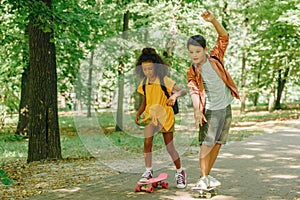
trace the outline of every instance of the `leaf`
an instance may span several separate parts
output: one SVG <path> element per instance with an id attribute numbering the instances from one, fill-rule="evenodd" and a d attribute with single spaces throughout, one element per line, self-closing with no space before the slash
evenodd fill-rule
<path id="1" fill-rule="evenodd" d="M 9 178 L 3 178 L 1 181 L 3 185 L 12 185 L 13 183 L 13 181 Z"/>
<path id="2" fill-rule="evenodd" d="M 6 175 L 7 175 L 5 171 L 4 170 L 0 170 L 0 178 L 4 178 L 5 176 Z"/>

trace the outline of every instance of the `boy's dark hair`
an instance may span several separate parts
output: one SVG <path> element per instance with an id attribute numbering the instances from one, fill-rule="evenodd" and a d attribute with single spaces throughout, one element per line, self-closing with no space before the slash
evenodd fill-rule
<path id="1" fill-rule="evenodd" d="M 203 48 L 207 47 L 206 46 L 206 41 L 204 37 L 200 35 L 195 35 L 191 37 L 190 37 L 187 43 L 187 48 L 189 48 L 189 45 L 200 46 Z"/>
<path id="2" fill-rule="evenodd" d="M 150 47 L 147 47 L 142 50 L 142 53 L 137 60 L 136 67 L 135 71 L 137 75 L 138 75 L 142 78 L 146 77 L 145 76 L 143 72 L 142 66 L 141 66 L 143 62 L 151 62 L 153 63 L 155 67 L 154 72 L 155 70 L 155 75 L 160 76 L 158 77 L 162 78 L 168 74 L 168 67 L 162 58 L 156 53 L 155 49 L 154 49 Z"/>

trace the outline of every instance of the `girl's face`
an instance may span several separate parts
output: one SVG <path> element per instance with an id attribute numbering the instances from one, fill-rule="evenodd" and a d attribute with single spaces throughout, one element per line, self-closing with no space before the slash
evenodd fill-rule
<path id="1" fill-rule="evenodd" d="M 200 46 L 191 45 L 190 44 L 188 48 L 189 54 L 189 55 L 192 61 L 195 66 L 199 66 L 199 65 L 201 66 L 206 63 L 206 59 L 207 47 L 204 48 Z"/>
<path id="2" fill-rule="evenodd" d="M 142 62 L 142 69 L 144 74 L 149 80 L 152 79 L 152 80 L 155 79 L 156 75 L 155 77 L 155 72 L 154 68 L 155 68 L 154 64 L 151 62 Z"/>

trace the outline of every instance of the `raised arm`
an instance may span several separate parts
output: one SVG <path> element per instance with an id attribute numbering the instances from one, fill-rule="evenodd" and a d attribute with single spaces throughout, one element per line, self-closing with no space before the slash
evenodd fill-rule
<path id="1" fill-rule="evenodd" d="M 218 34 L 218 35 L 223 36 L 229 35 L 228 34 L 228 33 L 221 23 L 217 21 L 212 13 L 209 12 L 211 11 L 205 11 L 202 15 L 201 13 L 202 18 L 206 21 L 212 23 L 216 30 Z"/>

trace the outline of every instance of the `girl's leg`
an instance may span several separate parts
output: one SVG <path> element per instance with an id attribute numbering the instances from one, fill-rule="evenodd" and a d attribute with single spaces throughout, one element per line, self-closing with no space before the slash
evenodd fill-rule
<path id="1" fill-rule="evenodd" d="M 181 167 L 181 165 L 179 155 L 175 148 L 173 141 L 173 132 L 164 132 L 166 133 L 162 133 L 164 138 L 164 143 L 165 141 L 166 148 L 173 161 L 174 165 L 175 163 L 176 169 L 180 169 Z"/>
<path id="2" fill-rule="evenodd" d="M 146 124 L 144 131 L 144 154 L 145 164 L 146 168 L 151 168 L 152 166 L 152 148 L 153 142 L 154 130 L 154 126 L 151 124 L 147 125 Z"/>
<path id="3" fill-rule="evenodd" d="M 182 169 L 179 155 L 175 148 L 173 141 L 173 132 L 165 132 L 167 133 L 163 133 L 164 141 L 168 152 L 171 157 L 176 168 L 175 178 L 176 180 L 177 188 L 185 188 L 187 183 L 186 182 L 186 174 L 183 169 Z"/>

